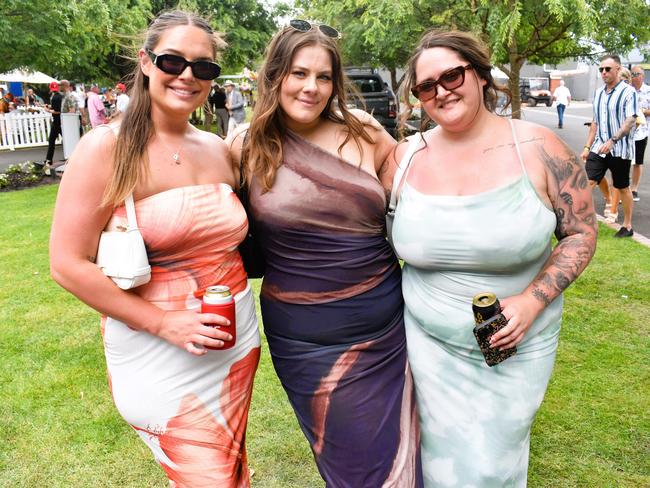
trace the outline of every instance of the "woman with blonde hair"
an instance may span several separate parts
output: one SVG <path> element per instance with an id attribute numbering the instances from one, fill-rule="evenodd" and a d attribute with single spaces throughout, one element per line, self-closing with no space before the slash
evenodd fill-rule
<path id="1" fill-rule="evenodd" d="M 130 104 L 121 118 L 107 126 L 98 126 L 81 140 L 69 162 L 58 194 L 50 243 L 52 277 L 62 286 L 103 315 L 102 328 L 111 393 L 119 412 L 151 449 L 174 486 L 199 487 L 249 487 L 244 440 L 253 380 L 259 357 L 259 338 L 252 295 L 237 247 L 247 230 L 246 214 L 232 190 L 235 181 L 226 144 L 218 137 L 191 127 L 188 116 L 204 102 L 221 68 L 213 61 L 222 42 L 206 21 L 192 14 L 176 11 L 163 13 L 150 24 L 134 70 Z M 127 225 L 123 201 L 133 196 L 138 225 L 145 242 L 152 271 L 151 282 L 128 291 L 120 290 L 94 263 L 102 230 L 119 230 Z M 232 336 L 212 325 L 229 325 L 227 318 L 215 314 L 199 313 L 200 299 L 208 285 L 228 285 L 236 302 L 236 346 L 220 350 Z"/>
<path id="2" fill-rule="evenodd" d="M 395 214 L 392 237 L 399 256 L 404 260 L 403 287 L 408 354 L 414 378 L 422 438 L 422 463 L 426 486 L 526 487 L 531 425 L 544 396 L 553 367 L 562 317 L 562 292 L 581 274 L 595 252 L 597 227 L 590 191 L 582 162 L 551 130 L 534 124 L 502 117 L 494 114 L 499 88 L 492 77 L 487 47 L 471 33 L 434 31 L 424 35 L 407 65 L 406 89 L 421 102 L 422 112 L 438 126 L 415 136 L 407 158 L 407 143 L 399 146 L 395 155 L 406 171 Z M 474 335 L 473 297 L 477 296 L 494 307 L 504 328 L 485 326 L 489 333 L 484 348 L 489 367 Z M 552 235 L 557 237 L 558 245 L 552 249 Z M 499 304 L 486 291 L 497 296 Z"/>
<path id="3" fill-rule="evenodd" d="M 250 196 L 249 213 L 266 258 L 266 271 L 260 294 L 264 327 L 275 369 L 311 447 L 321 476 L 330 487 L 421 487 L 417 428 L 411 377 L 406 358 L 399 264 L 384 236 L 385 196 L 393 175 L 384 162 L 396 143 L 372 117 L 361 111 L 348 109 L 338 42 L 339 33 L 330 26 L 294 19 L 271 40 L 258 76 L 258 99 L 247 135 L 242 130 L 232 139 L 233 157 L 239 163 L 243 144 L 244 170 Z"/>

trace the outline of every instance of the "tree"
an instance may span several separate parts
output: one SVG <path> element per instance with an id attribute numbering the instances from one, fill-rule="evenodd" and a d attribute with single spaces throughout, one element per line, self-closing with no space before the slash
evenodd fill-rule
<path id="1" fill-rule="evenodd" d="M 513 117 L 519 117 L 520 109 L 519 84 L 521 66 L 526 62 L 556 64 L 568 58 L 593 58 L 604 51 L 624 53 L 650 40 L 650 7 L 645 0 L 628 0 L 624 2 L 612 0 L 395 0 L 391 2 L 354 0 L 300 0 L 308 15 L 344 29 L 343 44 L 344 51 L 353 62 L 370 62 L 390 69 L 395 87 L 394 69 L 405 65 L 410 52 L 423 32 L 431 28 L 451 28 L 473 31 L 490 46 L 493 63 L 503 70 L 509 77 L 509 86 L 513 94 Z"/>
<path id="2" fill-rule="evenodd" d="M 0 72 L 22 67 L 43 71 L 57 78 L 113 83 L 117 79 L 121 79 L 131 67 L 127 57 L 140 40 L 136 36 L 145 30 L 151 18 L 161 11 L 178 7 L 194 11 L 210 19 L 214 29 L 225 33 L 225 39 L 229 43 L 222 60 L 225 70 L 236 71 L 260 58 L 276 27 L 274 20 L 275 12 L 285 7 L 281 4 L 269 11 L 257 0 L 98 0 L 5 0 L 0 18 L 0 44 L 2 51 L 0 58 Z"/>
<path id="3" fill-rule="evenodd" d="M 276 6 L 276 10 L 267 10 L 258 0 L 182 0 L 179 4 L 178 0 L 152 0 L 152 9 L 155 16 L 162 11 L 178 7 L 196 12 L 208 19 L 215 30 L 222 33 L 228 46 L 224 52 L 221 62 L 226 72 L 238 72 L 245 66 L 251 67 L 260 59 L 268 42 L 277 28 L 274 18 L 277 9 L 285 8 L 282 4 Z"/>
<path id="4" fill-rule="evenodd" d="M 88 80 L 112 78 L 114 74 L 116 54 L 123 52 L 124 36 L 131 36 L 145 27 L 149 13 L 149 0 L 131 0 L 127 2 L 119 0 L 85 0 L 56 2 L 51 0 L 7 0 L 3 6 L 3 14 L 0 18 L 0 42 L 3 54 L 0 58 L 0 72 L 20 67 L 43 71 L 56 77 Z"/>

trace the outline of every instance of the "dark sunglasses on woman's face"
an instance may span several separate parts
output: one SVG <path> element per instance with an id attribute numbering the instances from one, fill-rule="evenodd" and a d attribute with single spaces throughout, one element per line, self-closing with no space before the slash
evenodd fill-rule
<path id="1" fill-rule="evenodd" d="M 463 85 L 466 71 L 472 69 L 472 65 L 468 65 L 464 66 L 458 66 L 442 73 L 437 80 L 427 80 L 411 88 L 412 95 L 422 102 L 428 101 L 436 97 L 438 84 L 446 90 L 450 91 L 458 88 Z"/>
<path id="2" fill-rule="evenodd" d="M 598 70 L 601 74 L 604 71 L 608 73 L 611 71 L 612 67 L 599 67 Z"/>
<path id="3" fill-rule="evenodd" d="M 339 31 L 328 25 L 315 23 L 313 24 L 305 20 L 294 19 L 289 21 L 289 26 L 298 31 L 303 32 L 309 32 L 313 28 L 318 28 L 322 34 L 328 37 L 335 39 L 340 39 L 341 35 Z"/>
<path id="4" fill-rule="evenodd" d="M 203 80 L 212 80 L 218 77 L 221 70 L 220 66 L 216 63 L 208 61 L 195 61 L 191 62 L 180 56 L 169 54 L 156 54 L 149 50 L 147 50 L 148 55 L 155 66 L 165 73 L 173 75 L 179 75 L 185 70 L 187 66 L 190 66 L 194 77 Z"/>

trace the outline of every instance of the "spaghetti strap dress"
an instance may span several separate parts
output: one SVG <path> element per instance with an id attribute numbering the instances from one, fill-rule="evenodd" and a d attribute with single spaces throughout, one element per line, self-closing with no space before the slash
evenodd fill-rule
<path id="1" fill-rule="evenodd" d="M 193 488 L 210 487 L 237 488 L 250 486 L 245 447 L 245 434 L 254 376 L 260 355 L 260 342 L 253 297 L 237 248 L 247 231 L 246 213 L 231 188 L 225 184 L 209 184 L 175 188 L 135 201 L 138 224 L 145 242 L 152 271 L 151 281 L 131 291 L 165 310 L 198 310 L 203 292 L 209 285 L 222 284 L 230 286 L 236 303 L 236 345 L 229 350 L 211 350 L 200 358 L 160 338 L 138 330 L 109 317 L 103 319 L 103 334 L 109 381 L 114 401 L 119 412 L 151 450 L 169 478 L 171 486 Z M 108 225 L 109 231 L 127 223 L 124 206 L 116 209 Z"/>
<path id="2" fill-rule="evenodd" d="M 521 164 L 521 174 L 506 185 L 478 194 L 459 196 L 431 195 L 421 193 L 406 181 L 396 211 L 392 236 L 398 255 L 404 259 L 403 286 L 409 362 L 413 371 L 421 430 L 423 471 L 426 487 L 460 487 L 495 488 L 526 486 L 531 425 L 544 396 L 554 363 L 562 313 L 562 296 L 558 297 L 540 314 L 518 346 L 516 355 L 491 368 L 486 365 L 473 335 L 472 297 L 477 293 L 489 291 L 503 298 L 521 293 L 540 271 L 551 251 L 551 237 L 556 226 L 556 215 L 541 200 L 526 173 L 513 126 L 516 152 Z"/>
<path id="3" fill-rule="evenodd" d="M 385 191 L 375 177 L 289 131 L 283 143 L 284 160 L 277 172 L 273 188 L 265 193 L 254 178 L 250 190 L 250 218 L 254 219 L 267 264 L 260 300 L 264 327 L 274 366 L 312 451 L 320 473 L 328 486 L 337 488 L 382 487 L 408 488 L 421 486 L 418 429 L 411 375 L 407 362 L 400 269 L 395 256 L 384 236 Z"/>

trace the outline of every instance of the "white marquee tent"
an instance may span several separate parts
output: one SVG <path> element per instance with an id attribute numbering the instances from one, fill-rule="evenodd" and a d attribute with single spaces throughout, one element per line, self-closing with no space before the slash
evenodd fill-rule
<path id="1" fill-rule="evenodd" d="M 39 71 L 30 71 L 22 69 L 14 69 L 12 71 L 0 74 L 0 82 L 20 82 L 34 84 L 48 84 L 53 81 L 59 81 Z"/>

